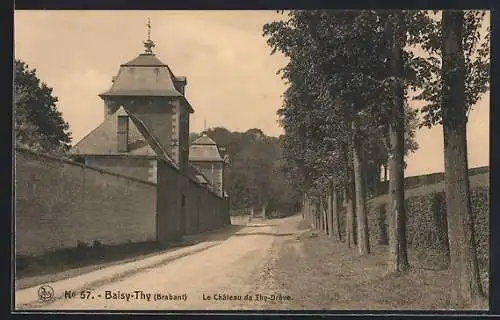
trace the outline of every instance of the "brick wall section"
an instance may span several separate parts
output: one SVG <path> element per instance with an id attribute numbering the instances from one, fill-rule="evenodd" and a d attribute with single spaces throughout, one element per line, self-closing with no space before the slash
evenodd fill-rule
<path id="1" fill-rule="evenodd" d="M 157 181 L 157 208 L 158 212 L 157 223 L 158 240 L 163 243 L 165 243 L 179 239 L 182 235 L 179 226 L 178 212 L 180 211 L 180 200 L 181 196 L 178 191 L 178 187 L 181 183 L 179 174 L 177 174 L 176 170 L 163 162 L 159 162 L 157 172 L 158 176 Z"/>
<path id="2" fill-rule="evenodd" d="M 163 161 L 155 160 L 157 184 L 146 181 L 150 177 L 152 160 L 147 158 L 95 157 L 86 159 L 96 167 L 38 154 L 24 149 L 16 149 L 16 254 L 27 255 L 34 255 L 65 248 L 76 247 L 79 241 L 91 244 L 96 240 L 104 244 L 117 244 L 158 240 L 165 244 L 179 239 L 184 234 L 193 234 L 211 230 L 230 224 L 229 201 L 216 195 L 184 175 Z M 185 197 L 185 208 L 182 207 L 182 197 Z"/>
<path id="3" fill-rule="evenodd" d="M 193 234 L 215 229 L 230 224 L 229 207 L 228 200 L 219 197 L 187 177 L 181 174 L 169 165 L 162 161 L 159 161 L 158 166 L 158 233 L 159 240 L 163 242 L 169 242 L 177 239 L 183 234 Z M 185 210 L 182 209 L 182 196 L 185 196 Z"/>
<path id="4" fill-rule="evenodd" d="M 137 158 L 125 156 L 85 156 L 87 166 L 100 168 L 112 172 L 146 181 L 156 182 L 156 175 L 153 180 L 152 173 L 156 173 L 156 160 L 149 159 L 144 157 L 141 158 L 137 157 Z"/>
<path id="5" fill-rule="evenodd" d="M 63 248 L 75 247 L 79 241 L 90 243 L 97 240 L 104 244 L 115 244 L 156 240 L 156 188 L 154 184 L 122 176 L 69 161 L 41 155 L 22 149 L 16 149 L 15 198 L 16 254 L 34 255 Z"/>

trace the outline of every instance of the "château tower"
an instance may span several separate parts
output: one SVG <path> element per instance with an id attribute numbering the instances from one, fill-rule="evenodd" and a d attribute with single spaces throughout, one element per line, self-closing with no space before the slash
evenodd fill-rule
<path id="1" fill-rule="evenodd" d="M 118 142 L 116 148 L 123 152 L 127 152 L 127 143 L 119 136 L 127 137 L 129 117 L 133 117 L 151 132 L 182 172 L 186 172 L 189 159 L 189 115 L 194 112 L 185 95 L 185 87 L 187 82 L 185 77 L 176 77 L 168 66 L 157 58 L 152 49 L 156 46 L 150 37 L 150 24 L 148 21 L 148 38 L 144 43 L 145 50 L 135 58 L 121 65 L 117 75 L 113 77 L 111 89 L 99 95 L 104 100 L 105 118 L 112 117 L 122 106 L 129 116 L 120 116 L 118 120 Z"/>

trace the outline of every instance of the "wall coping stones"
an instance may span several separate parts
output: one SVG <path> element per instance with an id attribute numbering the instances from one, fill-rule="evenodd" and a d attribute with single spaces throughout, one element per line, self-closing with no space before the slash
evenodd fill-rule
<path id="1" fill-rule="evenodd" d="M 105 170 L 104 169 L 84 164 L 68 159 L 35 151 L 23 147 L 15 146 L 15 153 L 20 152 L 25 154 L 29 154 L 36 157 L 40 157 L 69 164 L 70 165 L 78 166 L 84 169 L 88 169 L 102 173 L 119 177 L 132 181 L 150 185 L 157 186 L 157 184 L 153 182 L 140 179 Z"/>

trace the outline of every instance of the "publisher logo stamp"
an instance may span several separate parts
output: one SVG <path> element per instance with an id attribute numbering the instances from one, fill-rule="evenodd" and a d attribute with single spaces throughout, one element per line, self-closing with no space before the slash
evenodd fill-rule
<path id="1" fill-rule="evenodd" d="M 38 296 L 41 302 L 48 302 L 53 300 L 54 296 L 54 290 L 51 286 L 47 285 L 42 285 L 38 290 Z"/>

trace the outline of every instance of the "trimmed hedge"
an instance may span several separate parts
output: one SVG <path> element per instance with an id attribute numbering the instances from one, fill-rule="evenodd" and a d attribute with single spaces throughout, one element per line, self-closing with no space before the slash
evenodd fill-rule
<path id="1" fill-rule="evenodd" d="M 490 189 L 489 187 L 482 186 L 471 189 L 471 204 L 474 215 L 474 221 L 478 258 L 482 266 L 488 267 L 489 263 L 489 246 L 490 224 L 489 217 L 490 219 L 490 207 L 489 203 Z"/>
<path id="2" fill-rule="evenodd" d="M 407 217 L 407 237 L 408 245 L 416 249 L 431 249 L 445 255 L 449 252 L 448 243 L 446 213 L 446 203 L 444 190 L 440 192 L 433 192 L 423 196 L 418 196 L 409 198 L 405 201 Z M 474 217 L 474 223 L 479 263 L 484 267 L 488 267 L 489 255 L 489 187 L 485 186 L 471 186 L 471 204 Z M 388 232 L 388 218 L 385 212 L 387 204 L 386 202 L 369 201 L 368 208 L 368 219 L 370 235 L 370 244 L 378 243 L 383 245 L 384 239 Z"/>

